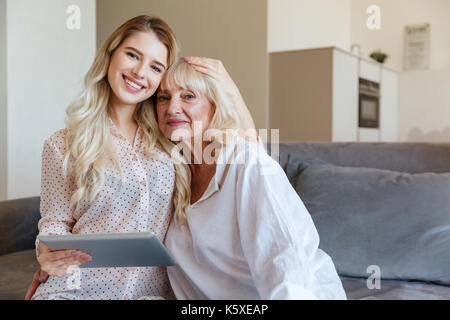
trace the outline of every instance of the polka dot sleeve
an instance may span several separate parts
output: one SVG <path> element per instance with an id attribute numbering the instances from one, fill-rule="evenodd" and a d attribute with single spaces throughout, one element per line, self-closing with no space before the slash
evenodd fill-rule
<path id="1" fill-rule="evenodd" d="M 64 151 L 64 143 L 55 139 L 50 138 L 44 142 L 42 157 L 41 196 L 40 203 L 40 208 L 41 218 L 38 223 L 39 233 L 41 235 L 56 234 L 61 235 L 70 233 L 75 223 L 70 207 L 70 199 L 73 188 L 73 181 L 68 177 L 64 176 L 63 171 Z M 36 240 L 36 254 L 39 255 L 37 248 L 40 241 Z"/>

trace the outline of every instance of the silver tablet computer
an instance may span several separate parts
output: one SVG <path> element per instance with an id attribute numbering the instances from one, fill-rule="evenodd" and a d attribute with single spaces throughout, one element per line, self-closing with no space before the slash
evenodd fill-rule
<path id="1" fill-rule="evenodd" d="M 138 233 L 121 233 L 99 234 L 90 234 L 38 236 L 38 239 L 52 250 L 76 249 L 89 254 L 92 258 L 92 260 L 81 265 L 80 268 L 115 267 L 129 267 L 172 266 L 177 264 L 160 240 L 152 232 L 140 232 Z"/>

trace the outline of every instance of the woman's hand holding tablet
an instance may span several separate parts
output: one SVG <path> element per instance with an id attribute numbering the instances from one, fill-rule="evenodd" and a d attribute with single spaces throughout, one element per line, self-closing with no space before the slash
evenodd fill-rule
<path id="1" fill-rule="evenodd" d="M 53 251 L 50 259 L 49 255 L 45 260 L 48 264 L 47 270 L 51 271 L 50 275 L 62 276 L 66 274 L 61 271 L 71 265 L 77 265 L 83 268 L 116 267 L 139 267 L 162 266 L 174 266 L 176 263 L 162 243 L 153 233 L 147 232 L 140 232 L 137 233 L 84 234 L 38 236 L 39 241 L 44 243 Z"/>
<path id="2" fill-rule="evenodd" d="M 53 276 L 61 277 L 66 275 L 70 267 L 79 266 L 83 264 L 92 260 L 92 257 L 84 253 L 77 250 L 52 250 L 41 241 L 40 240 L 38 249 L 39 251 L 39 255 L 37 259 L 41 267 L 41 271 L 46 272 L 48 275 Z M 52 237 L 56 235 L 50 235 L 47 237 Z"/>

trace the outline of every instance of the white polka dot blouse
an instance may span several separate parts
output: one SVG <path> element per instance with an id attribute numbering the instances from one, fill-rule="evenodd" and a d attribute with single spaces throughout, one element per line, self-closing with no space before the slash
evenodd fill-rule
<path id="1" fill-rule="evenodd" d="M 41 202 L 40 204 L 41 218 L 38 224 L 40 235 L 56 234 L 60 235 L 67 234 L 119 233 L 132 232 L 153 232 L 163 242 L 170 222 L 172 208 L 171 203 L 175 177 L 173 163 L 165 153 L 158 149 L 152 150 L 158 157 L 145 156 L 141 128 L 138 129 L 133 145 L 121 135 L 111 119 L 109 119 L 110 129 L 116 152 L 116 157 L 122 171 L 122 180 L 118 170 L 110 158 L 105 165 L 105 182 L 100 192 L 93 201 L 81 200 L 75 208 L 70 208 L 70 200 L 76 186 L 73 177 L 63 175 L 63 162 L 66 149 L 65 142 L 66 129 L 58 131 L 45 141 L 42 156 Z M 81 268 L 80 286 L 75 289 L 68 285 L 70 274 L 63 277 L 49 277 L 46 283 L 41 283 L 32 299 L 174 299 L 165 268 L 155 267 L 137 267 L 135 268 Z"/>

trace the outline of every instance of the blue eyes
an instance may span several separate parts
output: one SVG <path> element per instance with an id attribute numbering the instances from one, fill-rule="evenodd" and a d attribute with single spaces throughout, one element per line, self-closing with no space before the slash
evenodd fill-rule
<path id="1" fill-rule="evenodd" d="M 154 70 L 154 71 L 158 73 L 162 73 L 162 69 L 154 65 L 150 67 Z M 138 56 L 133 53 L 129 52 L 127 52 L 127 55 L 133 59 L 138 60 Z"/>

